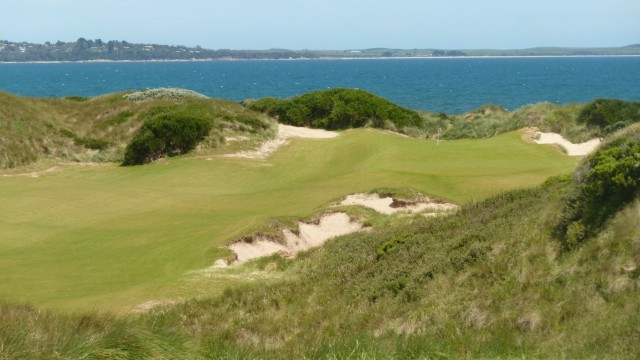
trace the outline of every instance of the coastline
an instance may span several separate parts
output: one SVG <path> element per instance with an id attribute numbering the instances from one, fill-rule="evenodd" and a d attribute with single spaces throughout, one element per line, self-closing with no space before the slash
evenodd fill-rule
<path id="1" fill-rule="evenodd" d="M 248 61 L 303 61 L 326 60 L 336 61 L 343 60 L 435 60 L 443 59 L 445 60 L 458 59 L 515 59 L 538 58 L 635 58 L 640 57 L 640 54 L 636 55 L 488 55 L 484 56 L 480 55 L 462 56 L 416 56 L 394 57 L 328 57 L 306 58 L 283 58 L 279 59 L 261 58 L 250 59 L 236 58 L 217 58 L 195 59 L 161 59 L 139 60 L 116 60 L 102 59 L 88 60 L 66 61 L 22 61 L 6 62 L 0 61 L 0 65 L 5 64 L 62 64 L 85 63 L 150 63 L 181 62 L 215 62 Z"/>

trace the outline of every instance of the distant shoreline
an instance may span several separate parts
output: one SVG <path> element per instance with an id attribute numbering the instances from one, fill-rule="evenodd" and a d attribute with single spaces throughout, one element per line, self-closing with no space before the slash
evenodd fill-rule
<path id="1" fill-rule="evenodd" d="M 478 59 L 514 59 L 537 58 L 635 58 L 640 56 L 640 55 L 629 55 L 488 55 L 484 56 L 480 55 L 460 56 L 407 56 L 403 57 L 399 56 L 389 57 L 329 57 L 307 58 L 280 58 L 276 59 L 264 58 L 249 59 L 239 58 L 220 58 L 198 59 L 161 59 L 139 60 L 112 60 L 104 59 L 88 60 L 66 61 L 16 61 L 12 62 L 0 61 L 0 64 L 52 64 L 87 63 L 134 63 L 189 62 L 229 62 L 236 61 L 240 62 L 245 61 L 291 61 L 342 60 L 409 60 L 413 59 L 417 60 Z"/>

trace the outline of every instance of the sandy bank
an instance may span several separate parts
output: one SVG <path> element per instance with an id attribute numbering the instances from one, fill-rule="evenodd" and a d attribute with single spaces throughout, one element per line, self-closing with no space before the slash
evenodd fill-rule
<path id="1" fill-rule="evenodd" d="M 278 254 L 289 257 L 294 256 L 299 252 L 308 250 L 312 248 L 320 246 L 330 239 L 335 237 L 352 233 L 362 229 L 363 225 L 357 222 L 352 221 L 348 215 L 344 213 L 330 213 L 322 216 L 317 224 L 300 222 L 298 226 L 297 234 L 288 229 L 282 231 L 284 242 L 278 242 L 268 238 L 259 236 L 247 239 L 249 241 L 239 241 L 228 246 L 236 255 L 237 262 L 241 263 L 258 258 Z"/>
<path id="2" fill-rule="evenodd" d="M 601 143 L 600 139 L 595 138 L 579 144 L 575 144 L 561 136 L 560 134 L 535 132 L 532 136 L 533 141 L 538 144 L 555 144 L 563 148 L 569 156 L 585 156 L 590 154 L 596 150 Z"/>
<path id="3" fill-rule="evenodd" d="M 265 141 L 258 149 L 254 150 L 243 151 L 236 153 L 223 155 L 226 157 L 242 158 L 257 159 L 264 159 L 268 157 L 276 151 L 280 147 L 288 142 L 287 139 L 294 137 L 321 139 L 334 138 L 339 136 L 339 133 L 320 129 L 313 129 L 302 127 L 298 127 L 280 124 L 278 126 L 278 134 L 277 139 Z M 232 141 L 237 139 L 234 138 Z"/>
<path id="4" fill-rule="evenodd" d="M 339 204 L 346 206 L 358 205 L 370 208 L 382 214 L 392 214 L 400 212 L 413 213 L 426 212 L 435 215 L 442 213 L 454 211 L 458 209 L 457 205 L 425 198 L 414 201 L 405 201 L 393 198 L 389 196 L 385 197 L 381 197 L 377 194 L 352 194 L 343 199 Z"/>

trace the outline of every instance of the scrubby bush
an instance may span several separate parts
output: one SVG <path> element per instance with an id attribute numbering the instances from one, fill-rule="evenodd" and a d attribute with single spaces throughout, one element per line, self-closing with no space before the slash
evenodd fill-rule
<path id="1" fill-rule="evenodd" d="M 272 98 L 267 98 L 248 103 L 251 109 L 263 112 L 278 118 L 280 122 L 291 125 L 335 130 L 368 126 L 379 128 L 389 127 L 389 120 L 398 129 L 406 127 L 421 127 L 421 118 L 416 112 L 399 106 L 377 96 L 362 90 L 354 89 L 338 89 L 311 92 L 298 97 L 283 100 Z"/>
<path id="2" fill-rule="evenodd" d="M 170 99 L 193 98 L 208 98 L 204 95 L 191 90 L 175 88 L 157 88 L 155 89 L 148 89 L 139 91 L 129 94 L 123 96 L 123 98 L 127 100 L 138 101 L 152 99 Z"/>
<path id="3" fill-rule="evenodd" d="M 563 241 L 566 248 L 572 248 L 578 245 L 585 239 L 596 234 L 613 215 L 635 199 L 640 193 L 640 126 L 636 126 L 623 132 L 601 147 L 597 152 L 590 156 L 586 160 L 577 170 L 574 176 L 575 187 L 572 193 L 566 199 L 562 216 L 554 231 Z"/>
<path id="4" fill-rule="evenodd" d="M 586 105 L 579 114 L 578 121 L 589 126 L 600 128 L 604 135 L 610 134 L 631 124 L 636 122 L 640 122 L 640 102 L 629 102 L 613 99 L 597 99 Z"/>
<path id="5" fill-rule="evenodd" d="M 126 147 L 123 165 L 137 165 L 150 162 L 164 155 L 172 156 L 190 151 L 210 132 L 212 125 L 203 113 L 196 111 L 192 111 L 187 107 L 173 108 L 160 107 L 152 109 L 146 116 L 147 119 L 138 133 Z"/>

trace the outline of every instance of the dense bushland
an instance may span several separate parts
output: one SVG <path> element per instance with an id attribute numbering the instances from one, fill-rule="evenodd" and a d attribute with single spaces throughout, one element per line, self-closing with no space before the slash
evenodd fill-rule
<path id="1" fill-rule="evenodd" d="M 145 121 L 142 127 L 126 148 L 123 165 L 138 165 L 150 162 L 164 155 L 172 156 L 185 153 L 193 149 L 211 130 L 212 124 L 205 111 L 201 108 L 182 108 L 174 107 L 158 107 L 151 110 L 145 115 Z"/>
<path id="2" fill-rule="evenodd" d="M 589 126 L 599 128 L 601 131 L 602 135 L 608 135 L 633 123 L 640 122 L 640 102 L 626 102 L 621 100 L 611 99 L 597 99 L 586 105 L 580 112 L 578 118 L 578 122 L 583 123 Z"/>
<path id="3" fill-rule="evenodd" d="M 327 90 L 311 92 L 300 96 L 289 99 L 266 98 L 253 102 L 249 102 L 249 108 L 266 113 L 276 118 L 282 123 L 297 126 L 303 126 L 333 130 L 369 126 L 377 128 L 392 128 L 397 131 L 409 127 L 415 127 L 420 125 L 420 117 L 416 112 L 396 105 L 387 100 L 362 90 L 337 88 Z"/>
<path id="4" fill-rule="evenodd" d="M 564 241 L 566 247 L 574 247 L 581 243 L 587 238 L 593 236 L 602 229 L 607 221 L 636 198 L 640 192 L 640 126 L 636 125 L 622 131 L 607 142 L 595 153 L 586 158 L 576 172 L 574 178 L 575 185 L 573 190 L 567 198 L 561 220 L 556 227 L 555 231 Z"/>

